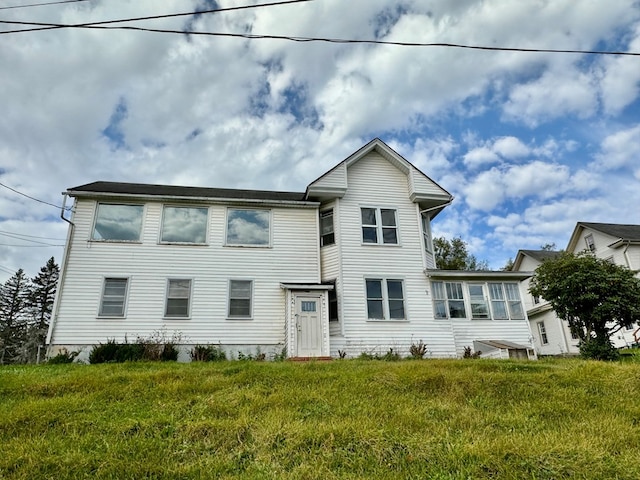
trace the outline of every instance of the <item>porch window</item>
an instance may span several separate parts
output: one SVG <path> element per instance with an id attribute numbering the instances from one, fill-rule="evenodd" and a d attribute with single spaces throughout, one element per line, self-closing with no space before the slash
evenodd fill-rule
<path id="1" fill-rule="evenodd" d="M 471 284 L 468 286 L 469 292 L 472 318 L 477 319 L 490 319 L 489 309 L 485 293 L 484 284 Z"/>
<path id="2" fill-rule="evenodd" d="M 259 209 L 241 209 L 229 208 L 227 211 L 227 221 L 226 244 L 234 246 L 269 246 L 270 242 L 270 211 Z"/>
<path id="3" fill-rule="evenodd" d="M 491 300 L 491 305 L 493 313 L 493 318 L 501 320 L 508 320 L 509 316 L 507 310 L 504 292 L 502 283 L 489 283 L 490 296 Z"/>
<path id="4" fill-rule="evenodd" d="M 320 212 L 320 228 L 321 246 L 331 245 L 335 243 L 334 227 L 333 212 L 333 208 L 322 212 Z"/>
<path id="5" fill-rule="evenodd" d="M 511 319 L 525 319 L 524 312 L 520 298 L 519 291 L 519 287 L 517 283 L 505 283 L 504 285 L 508 304 L 509 312 Z"/>
<path id="6" fill-rule="evenodd" d="M 163 212 L 161 238 L 161 242 L 172 243 L 181 243 L 204 244 L 206 241 L 208 210 L 206 207 L 180 207 L 164 206 Z"/>
<path id="7" fill-rule="evenodd" d="M 431 283 L 435 318 L 466 318 L 466 312 L 464 302 L 464 297 L 462 283 L 456 282 L 443 282 L 437 281 Z"/>
<path id="8" fill-rule="evenodd" d="M 378 244 L 398 244 L 398 238 L 396 213 L 396 209 L 374 208 L 370 208 L 361 208 L 362 236 L 363 243 Z"/>
<path id="9" fill-rule="evenodd" d="M 228 318 L 251 318 L 252 306 L 252 286 L 253 282 L 250 280 L 230 280 L 229 285 L 229 295 Z"/>
<path id="10" fill-rule="evenodd" d="M 128 278 L 105 278 L 104 281 L 102 297 L 100 303 L 99 316 L 110 317 L 124 317 L 126 300 L 128 285 Z"/>
<path id="11" fill-rule="evenodd" d="M 144 205 L 106 204 L 101 203 L 97 205 L 96 217 L 92 236 L 92 240 L 114 241 L 125 241 L 136 242 L 140 240 L 144 208 Z"/>
<path id="12" fill-rule="evenodd" d="M 165 317 L 174 318 L 185 318 L 189 317 L 192 280 L 188 279 L 168 279 L 165 311 Z"/>
<path id="13" fill-rule="evenodd" d="M 403 281 L 395 279 L 366 279 L 366 289 L 368 318 L 382 320 L 386 319 L 397 320 L 402 320 L 406 318 L 404 302 L 403 285 Z"/>

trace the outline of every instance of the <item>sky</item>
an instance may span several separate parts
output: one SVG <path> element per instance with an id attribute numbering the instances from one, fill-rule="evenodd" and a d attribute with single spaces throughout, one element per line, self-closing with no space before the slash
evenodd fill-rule
<path id="1" fill-rule="evenodd" d="M 365 43 L 296 42 L 283 39 L 198 35 L 203 32 L 415 43 L 444 43 L 507 48 L 640 52 L 640 5 L 637 0 L 485 0 L 350 0 L 315 0 L 303 2 L 104 25 L 111 27 L 132 26 L 175 31 L 166 33 L 121 29 L 62 28 L 5 34 L 32 26 L 0 22 L 0 282 L 20 268 L 33 277 L 52 255 L 60 262 L 69 225 L 60 218 L 64 190 L 97 180 L 267 190 L 297 191 L 377 136 L 456 197 L 433 222 L 434 236 L 461 237 L 475 256 L 498 270 L 521 249 L 535 249 L 551 242 L 564 249 L 577 221 L 640 224 L 640 56 L 504 51 Z M 53 1 L 8 0 L 0 2 L 0 20 L 68 25 L 253 5 L 266 1 L 90 0 L 17 8 L 8 7 Z"/>

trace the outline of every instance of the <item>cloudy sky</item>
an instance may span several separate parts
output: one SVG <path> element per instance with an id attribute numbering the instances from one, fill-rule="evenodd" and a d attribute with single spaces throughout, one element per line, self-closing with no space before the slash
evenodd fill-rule
<path id="1" fill-rule="evenodd" d="M 307 184 L 373 138 L 378 136 L 455 196 L 455 202 L 434 221 L 434 235 L 461 236 L 475 255 L 497 270 L 521 248 L 535 248 L 550 242 L 564 248 L 577 221 L 640 223 L 640 56 L 516 52 L 360 43 L 295 42 L 281 39 L 253 39 L 195 34 L 204 32 L 420 43 L 443 43 L 512 48 L 640 52 L 640 6 L 636 0 L 483 0 L 351 0 L 315 0 L 299 3 L 104 25 L 111 27 L 133 26 L 179 32 L 163 33 L 122 29 L 65 28 L 15 33 L 6 32 L 36 27 L 0 22 L 0 198 L 0 281 L 21 267 L 32 277 L 51 255 L 59 259 L 67 227 L 56 208 L 15 193 L 10 188 L 42 201 L 60 206 L 64 189 L 99 180 L 237 188 L 303 191 Z M 24 0 L 1 2 L 0 21 L 80 24 L 257 4 L 251 1 L 136 0 L 89 0 L 19 8 L 6 7 L 38 3 Z"/>

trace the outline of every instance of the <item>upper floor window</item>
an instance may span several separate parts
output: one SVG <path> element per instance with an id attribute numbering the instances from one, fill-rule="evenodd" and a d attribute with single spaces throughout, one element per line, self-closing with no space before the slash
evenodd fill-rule
<path id="1" fill-rule="evenodd" d="M 161 242 L 176 243 L 195 243 L 204 244 L 206 241 L 208 210 L 206 207 L 177 207 L 165 206 L 163 210 L 161 237 Z"/>
<path id="2" fill-rule="evenodd" d="M 362 232 L 363 243 L 384 244 L 398 244 L 398 229 L 395 209 L 377 208 L 370 208 L 361 208 Z"/>
<path id="3" fill-rule="evenodd" d="M 425 251 L 429 254 L 433 254 L 433 245 L 431 236 L 430 221 L 429 217 L 425 215 L 421 215 L 423 241 Z"/>
<path id="4" fill-rule="evenodd" d="M 322 212 L 320 212 L 320 233 L 321 241 L 320 245 L 323 246 L 330 245 L 335 243 L 334 227 L 333 214 L 333 208 Z"/>
<path id="5" fill-rule="evenodd" d="M 139 241 L 141 234 L 144 206 L 140 205 L 110 204 L 102 203 L 98 204 L 92 238 L 94 240 L 131 241 Z"/>
<path id="6" fill-rule="evenodd" d="M 593 236 L 592 234 L 588 234 L 584 239 L 588 250 L 592 252 L 595 252 L 596 248 Z"/>
<path id="7" fill-rule="evenodd" d="M 227 221 L 226 244 L 240 246 L 269 246 L 270 242 L 270 211 L 261 209 L 245 209 L 229 208 L 227 211 Z"/>
<path id="8" fill-rule="evenodd" d="M 123 317 L 125 313 L 125 306 L 128 284 L 128 278 L 105 278 L 104 281 L 102 297 L 100 303 L 99 316 Z"/>
<path id="9" fill-rule="evenodd" d="M 192 280 L 188 279 L 168 279 L 167 292 L 165 308 L 165 317 L 171 317 L 184 318 L 189 317 Z"/>
<path id="10" fill-rule="evenodd" d="M 403 280 L 387 279 L 366 279 L 366 290 L 368 317 L 370 319 L 384 319 L 401 320 L 406 318 L 404 305 L 403 284 Z"/>

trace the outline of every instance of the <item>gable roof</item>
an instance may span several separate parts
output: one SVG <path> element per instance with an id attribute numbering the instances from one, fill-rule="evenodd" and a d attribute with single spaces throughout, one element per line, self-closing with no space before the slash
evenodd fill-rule
<path id="1" fill-rule="evenodd" d="M 453 200 L 453 196 L 425 174 L 378 138 L 375 138 L 328 171 L 310 183 L 306 190 L 307 198 L 315 198 L 321 200 L 326 200 L 343 197 L 347 189 L 347 169 L 363 159 L 369 154 L 373 152 L 377 153 L 408 177 L 411 200 L 431 209 L 437 210 L 436 214 Z"/>
<path id="2" fill-rule="evenodd" d="M 211 200 L 226 201 L 231 200 L 253 202 L 266 202 L 308 204 L 317 205 L 317 202 L 310 202 L 306 200 L 304 192 L 292 192 L 215 188 L 131 183 L 98 181 L 68 189 L 66 193 L 71 196 L 78 197 L 82 196 L 95 197 L 132 197 L 198 200 Z"/>
<path id="3" fill-rule="evenodd" d="M 614 237 L 610 247 L 616 247 L 627 242 L 636 243 L 640 243 L 640 225 L 626 224 L 598 223 L 592 222 L 578 222 L 572 234 L 567 247 L 567 251 L 574 251 L 582 231 L 588 229 L 594 230 L 609 236 Z"/>
<path id="4" fill-rule="evenodd" d="M 525 255 L 541 263 L 548 259 L 556 258 L 561 253 L 557 251 L 543 250 L 530 250 L 522 249 L 518 251 L 512 267 L 512 271 L 518 271 L 523 260 L 524 260 Z"/>

